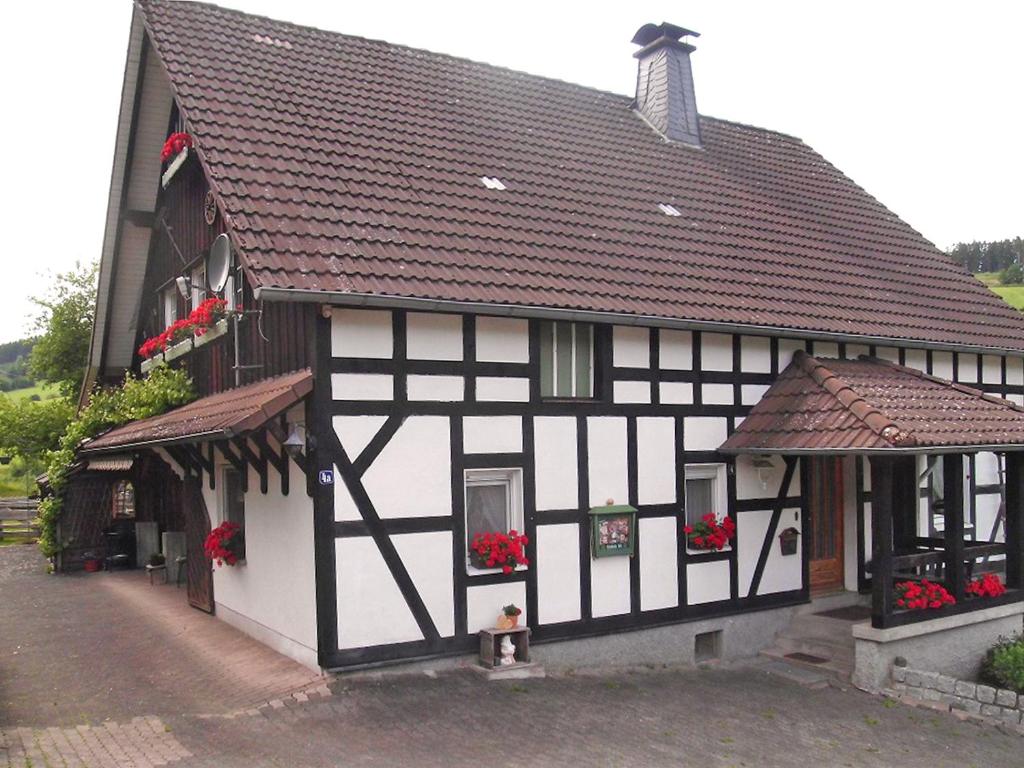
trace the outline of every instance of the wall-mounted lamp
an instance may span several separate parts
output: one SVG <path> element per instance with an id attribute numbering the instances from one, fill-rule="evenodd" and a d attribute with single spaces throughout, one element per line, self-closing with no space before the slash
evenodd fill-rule
<path id="1" fill-rule="evenodd" d="M 190 278 L 186 276 L 180 276 L 175 279 L 175 283 L 179 292 L 183 298 L 188 299 L 190 298 L 192 290 L 192 286 Z"/>
<path id="2" fill-rule="evenodd" d="M 293 458 L 302 455 L 306 450 L 312 438 L 307 438 L 306 430 L 304 424 L 292 424 L 289 434 L 283 444 L 283 447 L 286 453 Z"/>
<path id="3" fill-rule="evenodd" d="M 757 471 L 759 480 L 763 490 L 767 490 L 768 486 L 768 476 L 775 471 L 775 467 L 771 460 L 766 456 L 754 456 L 752 463 Z"/>

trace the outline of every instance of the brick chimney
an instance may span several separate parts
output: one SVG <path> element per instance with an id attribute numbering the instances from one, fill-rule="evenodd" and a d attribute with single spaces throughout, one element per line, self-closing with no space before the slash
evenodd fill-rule
<path id="1" fill-rule="evenodd" d="M 668 140 L 681 142 L 695 146 L 701 146 L 699 119 L 696 104 L 690 55 L 696 48 L 681 39 L 688 36 L 699 37 L 698 33 L 664 22 L 660 24 L 646 24 L 637 31 L 631 42 L 642 47 L 634 54 L 639 62 L 635 102 L 633 106 L 655 130 Z"/>

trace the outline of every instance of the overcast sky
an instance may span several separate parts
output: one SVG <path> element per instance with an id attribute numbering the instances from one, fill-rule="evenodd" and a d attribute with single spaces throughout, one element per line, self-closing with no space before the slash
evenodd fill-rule
<path id="1" fill-rule="evenodd" d="M 303 24 L 445 52 L 625 94 L 633 93 L 636 65 L 630 38 L 641 23 L 669 21 L 701 32 L 693 62 L 699 111 L 797 135 L 939 246 L 1024 235 L 1024 60 L 1019 43 L 1024 21 L 1024 2 L 975 2 L 753 2 L 630 0 L 626 2 L 445 2 L 350 2 L 302 0 L 228 0 L 224 5 Z M 27 297 L 45 292 L 49 274 L 99 257 L 131 9 L 129 0 L 4 3 L 4 41 L 0 51 L 5 120 L 0 121 L 0 143 L 5 192 L 0 212 L 5 250 L 0 291 L 0 342 L 24 336 L 33 309 Z"/>

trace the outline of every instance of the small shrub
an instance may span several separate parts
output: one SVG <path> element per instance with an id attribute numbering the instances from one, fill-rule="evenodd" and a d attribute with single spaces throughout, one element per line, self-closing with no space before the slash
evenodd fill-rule
<path id="1" fill-rule="evenodd" d="M 1024 270 L 1020 264 L 1015 263 L 1010 265 L 1000 272 L 1000 283 L 1003 285 L 1017 285 L 1024 282 Z"/>
<path id="2" fill-rule="evenodd" d="M 1018 634 L 1011 638 L 1002 638 L 987 652 L 982 664 L 980 676 L 981 681 L 1000 688 L 1010 689 L 1019 693 L 1024 693 L 1024 635 Z"/>
<path id="3" fill-rule="evenodd" d="M 165 558 L 164 554 L 160 553 L 152 553 L 149 557 L 148 565 L 155 567 L 165 565 Z"/>

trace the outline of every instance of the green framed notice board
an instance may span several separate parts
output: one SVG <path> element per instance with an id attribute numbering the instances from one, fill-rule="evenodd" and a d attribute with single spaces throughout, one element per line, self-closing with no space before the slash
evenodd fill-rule
<path id="1" fill-rule="evenodd" d="M 597 558 L 615 556 L 633 556 L 635 549 L 636 525 L 636 509 L 632 506 L 620 504 L 590 508 L 592 557 Z"/>

